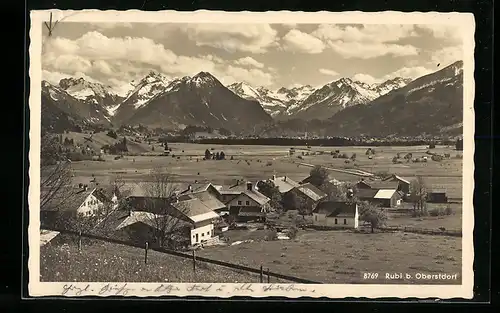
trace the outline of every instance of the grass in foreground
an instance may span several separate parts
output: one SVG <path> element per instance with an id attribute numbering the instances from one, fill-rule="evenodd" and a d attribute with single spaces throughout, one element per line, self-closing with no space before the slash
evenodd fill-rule
<path id="1" fill-rule="evenodd" d="M 201 262 L 197 262 L 196 273 L 193 273 L 192 260 L 177 257 L 149 250 L 148 255 L 148 264 L 144 264 L 144 250 L 122 245 L 100 241 L 84 242 L 82 249 L 79 252 L 74 236 L 60 235 L 41 248 L 40 265 L 40 280 L 52 282 L 58 281 L 67 282 L 77 281 L 82 282 L 211 282 L 224 282 L 229 283 L 248 282 L 259 283 L 259 275 L 231 269 Z M 271 278 L 271 282 L 276 282 L 276 279 Z"/>
<path id="2" fill-rule="evenodd" d="M 296 240 L 265 241 L 256 241 L 233 246 L 205 248 L 198 254 L 212 259 L 225 260 L 248 266 L 257 267 L 262 264 L 265 268 L 269 267 L 272 272 L 289 273 L 294 276 L 326 283 L 379 283 L 388 284 L 409 283 L 460 284 L 461 262 L 461 238 L 441 236 L 434 236 L 405 233 L 384 233 L 366 234 L 341 231 L 308 231 L 300 231 Z M 436 274 L 442 273 L 451 274 L 459 273 L 458 280 L 450 281 L 419 281 L 415 280 L 405 281 L 389 281 L 384 279 L 385 273 L 408 273 L 413 275 L 417 273 Z M 363 273 L 379 273 L 379 280 L 363 280 Z M 233 238 L 237 236 L 233 230 L 229 236 Z M 238 240 L 245 240 L 240 233 Z"/>

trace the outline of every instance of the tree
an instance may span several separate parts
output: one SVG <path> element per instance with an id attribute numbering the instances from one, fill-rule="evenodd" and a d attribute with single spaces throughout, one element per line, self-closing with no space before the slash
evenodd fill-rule
<path id="1" fill-rule="evenodd" d="M 315 166 L 310 172 L 310 183 L 315 186 L 318 187 L 322 185 L 326 182 L 329 181 L 329 176 L 328 171 L 324 168 L 320 166 Z"/>
<path id="2" fill-rule="evenodd" d="M 282 202 L 283 198 L 280 192 L 278 187 L 271 181 L 269 180 L 265 180 L 267 181 L 258 181 L 257 185 L 259 192 L 260 192 L 266 196 L 271 199 L 270 202 L 270 206 L 276 210 L 277 211 L 279 211 L 283 209 Z"/>
<path id="3" fill-rule="evenodd" d="M 206 149 L 205 152 L 205 159 L 207 160 L 211 159 L 211 155 L 212 157 L 210 150 Z"/>
<path id="4" fill-rule="evenodd" d="M 463 151 L 463 139 L 459 139 L 461 138 L 457 139 L 455 145 L 455 149 L 458 151 Z"/>
<path id="5" fill-rule="evenodd" d="M 71 164 L 64 153 L 60 152 L 59 146 L 57 138 L 47 134 L 41 138 L 40 173 L 41 171 L 40 184 L 40 209 L 44 210 L 48 208 L 57 209 L 61 208 L 66 203 L 72 194 L 71 181 Z"/>
<path id="6" fill-rule="evenodd" d="M 215 159 L 218 160 L 220 160 L 220 155 L 218 151 L 215 155 Z"/>
<path id="7" fill-rule="evenodd" d="M 421 176 L 417 176 L 417 178 L 410 182 L 410 200 L 413 204 L 414 215 L 420 214 L 421 215 L 427 215 L 427 210 L 426 203 L 427 197 L 426 184 Z"/>
<path id="8" fill-rule="evenodd" d="M 377 207 L 370 203 L 365 201 L 360 203 L 360 220 L 365 222 L 369 224 L 371 228 L 371 233 L 374 233 L 374 229 L 378 228 L 384 225 L 387 219 L 387 216 L 383 210 Z"/>
<path id="9" fill-rule="evenodd" d="M 109 130 L 107 134 L 107 136 L 108 136 L 112 138 L 117 139 L 118 137 L 118 136 L 115 131 L 111 130 Z"/>
<path id="10" fill-rule="evenodd" d="M 164 145 L 164 150 L 167 151 L 169 150 L 168 144 L 165 140 Z"/>
<path id="11" fill-rule="evenodd" d="M 142 186 L 147 196 L 145 203 L 146 217 L 152 227 L 151 240 L 159 246 L 168 246 L 175 242 L 175 238 L 182 230 L 184 223 L 183 216 L 189 209 L 181 202 L 177 202 L 177 189 L 174 184 L 169 173 L 160 168 L 153 168 L 149 174 L 148 183 Z"/>
<path id="12" fill-rule="evenodd" d="M 353 153 L 351 157 L 351 160 L 354 161 L 356 160 L 356 153 Z"/>
<path id="13" fill-rule="evenodd" d="M 219 155 L 220 159 L 219 157 L 220 160 L 225 160 L 225 155 L 223 151 L 221 151 Z"/>
<path id="14" fill-rule="evenodd" d="M 302 212 L 304 211 L 305 203 L 304 199 L 298 196 L 293 192 L 287 192 L 283 197 L 283 207 L 285 211 L 292 210 L 299 210 L 297 211 Z"/>

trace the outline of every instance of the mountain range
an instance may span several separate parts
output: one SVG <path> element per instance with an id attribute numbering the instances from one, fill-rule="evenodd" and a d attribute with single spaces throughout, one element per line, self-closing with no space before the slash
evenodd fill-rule
<path id="1" fill-rule="evenodd" d="M 46 129 L 54 131 L 85 125 L 99 124 L 105 127 L 125 125 L 140 125 L 172 129 L 181 129 L 188 125 L 195 125 L 227 129 L 237 133 L 252 133 L 256 128 L 269 130 L 309 127 L 323 134 L 386 134 L 402 132 L 440 132 L 459 127 L 462 107 L 462 62 L 459 61 L 441 70 L 413 80 L 397 77 L 378 84 L 368 84 L 343 77 L 317 88 L 308 85 L 270 90 L 264 87 L 255 87 L 243 82 L 225 86 L 209 72 L 201 72 L 191 77 L 170 79 L 159 73 L 152 71 L 138 82 L 131 83 L 132 88 L 125 97 L 114 93 L 111 87 L 79 78 L 64 78 L 56 85 L 42 81 L 42 122 Z M 413 127 L 412 119 L 418 122 L 419 127 Z M 427 122 L 425 114 L 432 123 Z"/>

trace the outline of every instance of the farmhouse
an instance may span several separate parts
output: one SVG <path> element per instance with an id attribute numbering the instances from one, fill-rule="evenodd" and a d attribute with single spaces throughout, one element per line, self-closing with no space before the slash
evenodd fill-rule
<path id="1" fill-rule="evenodd" d="M 78 216 L 89 217 L 94 215 L 106 205 L 112 205 L 111 200 L 102 191 L 95 188 L 90 188 L 86 185 L 82 185 L 78 187 L 71 187 L 65 195 L 65 199 L 55 199 L 51 201 L 46 206 L 40 213 L 40 219 L 42 224 L 49 225 L 53 225 L 61 218 L 69 218 Z M 42 193 L 47 192 L 42 190 Z"/>
<path id="2" fill-rule="evenodd" d="M 246 189 L 240 192 L 226 204 L 229 209 L 229 214 L 234 217 L 239 221 L 261 220 L 265 220 L 267 210 L 270 199 L 256 190 L 255 189 L 252 183 L 248 182 L 246 185 Z"/>
<path id="3" fill-rule="evenodd" d="M 284 194 L 288 192 L 294 188 L 300 186 L 300 184 L 298 183 L 286 176 L 278 177 L 274 175 L 270 181 L 272 181 L 276 187 L 278 187 L 280 194 Z"/>
<path id="4" fill-rule="evenodd" d="M 369 188 L 371 189 L 358 189 L 356 193 L 357 198 L 363 201 L 367 201 L 371 203 L 382 207 L 389 208 L 399 206 L 402 202 L 402 198 L 401 193 L 396 190 L 396 188 L 390 189 L 375 189 Z"/>
<path id="5" fill-rule="evenodd" d="M 402 192 L 406 197 L 410 192 L 410 186 L 412 179 L 411 177 L 404 177 L 394 174 L 384 179 L 384 181 L 398 182 L 398 186 L 397 190 Z"/>
<path id="6" fill-rule="evenodd" d="M 196 184 L 192 184 L 188 185 L 186 189 L 179 194 L 193 193 L 202 192 L 207 192 L 214 196 L 218 199 L 220 199 L 221 195 L 217 187 L 217 186 L 214 185 L 210 183 L 204 183 L 202 184 L 198 183 L 194 183 Z"/>
<path id="7" fill-rule="evenodd" d="M 339 201 L 321 201 L 316 207 L 313 211 L 313 225 L 318 226 L 322 226 L 344 228 L 352 228 L 357 229 L 359 225 L 359 216 L 358 205 L 355 203 L 351 203 Z"/>
<path id="8" fill-rule="evenodd" d="M 205 242 L 214 236 L 214 223 L 220 216 L 199 199 L 190 195 L 185 195 L 182 201 L 177 198 L 154 198 L 131 196 L 129 203 L 129 223 L 134 224 L 139 223 L 144 225 L 134 227 L 140 227 L 140 233 L 155 231 L 155 228 L 160 228 L 164 231 L 165 226 L 182 225 L 187 229 L 182 230 L 179 235 L 189 238 L 190 245 Z M 179 230 L 176 228 L 170 231 Z"/>
<path id="9" fill-rule="evenodd" d="M 296 197 L 300 198 L 302 207 L 300 208 L 288 208 L 291 209 L 299 209 L 304 210 L 307 214 L 311 214 L 313 210 L 319 202 L 328 195 L 310 183 L 306 183 L 294 188 L 290 192 L 294 193 Z"/>
<path id="10" fill-rule="evenodd" d="M 228 215 L 229 211 L 226 205 L 223 203 L 214 195 L 207 190 L 206 191 L 202 191 L 186 193 L 182 193 L 179 197 L 179 201 L 182 201 L 192 199 L 199 199 L 202 203 L 221 216 Z"/>
<path id="11" fill-rule="evenodd" d="M 391 189 L 398 190 L 399 183 L 396 181 L 392 181 L 372 180 L 366 180 L 362 179 L 356 184 L 356 188 L 359 189 Z"/>

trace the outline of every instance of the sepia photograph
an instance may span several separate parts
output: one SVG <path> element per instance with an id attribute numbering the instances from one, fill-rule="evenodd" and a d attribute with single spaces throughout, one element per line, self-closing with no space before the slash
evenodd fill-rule
<path id="1" fill-rule="evenodd" d="M 342 297 L 472 297 L 473 232 L 474 16 L 464 13 L 443 13 L 217 12 L 65 11 L 31 11 L 30 84 L 29 295 L 80 296 L 230 296 Z"/>

